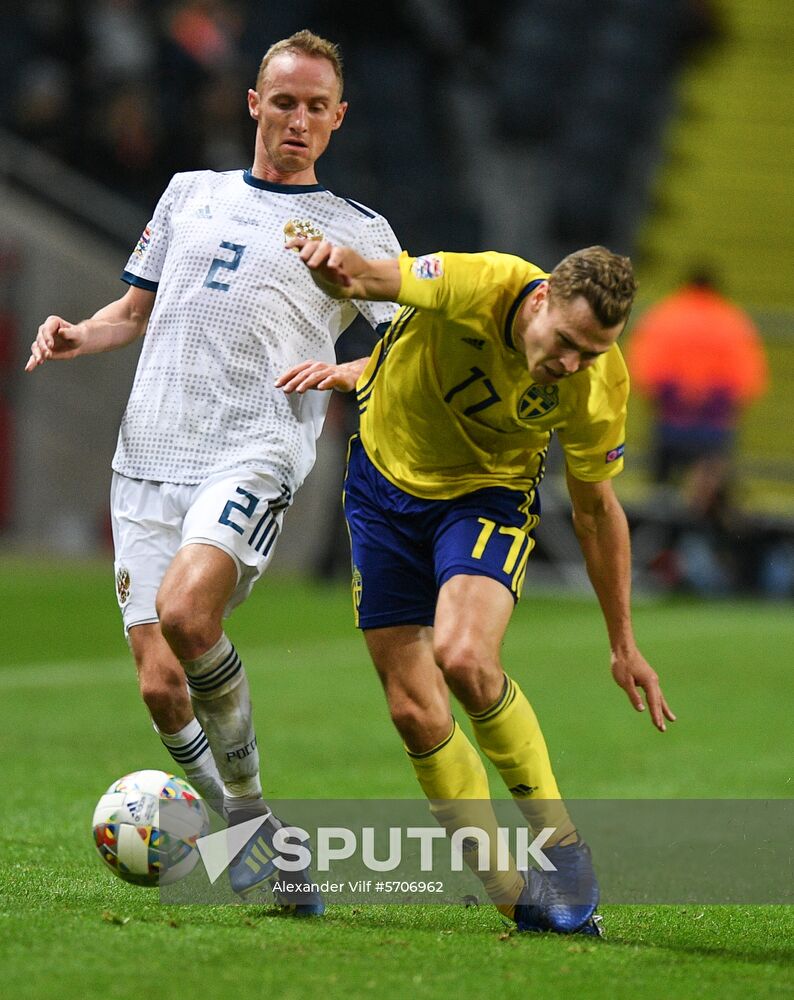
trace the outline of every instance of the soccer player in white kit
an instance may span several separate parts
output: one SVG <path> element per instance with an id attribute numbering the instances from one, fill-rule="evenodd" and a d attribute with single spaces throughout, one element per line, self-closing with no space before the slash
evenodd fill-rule
<path id="1" fill-rule="evenodd" d="M 347 112 L 338 47 L 305 30 L 271 46 L 261 63 L 255 88 L 248 91 L 248 111 L 257 124 L 253 168 L 219 173 L 205 170 L 174 175 L 121 275 L 130 287 L 124 296 L 77 325 L 52 315 L 40 327 L 25 370 L 31 371 L 46 361 L 117 349 L 146 335 L 114 458 L 111 494 L 117 594 L 143 697 L 163 743 L 203 796 L 237 822 L 266 814 L 248 686 L 241 659 L 223 630 L 223 617 L 246 597 L 271 560 L 285 511 L 312 466 L 328 398 L 322 391 L 288 396 L 273 385 L 277 377 L 309 356 L 319 359 L 308 376 L 313 387 L 352 390 L 365 362 L 336 366 L 333 341 L 360 311 L 375 329 L 386 327 L 395 309 L 391 303 L 338 302 L 318 290 L 296 253 L 284 247 L 293 236 L 325 237 L 373 259 L 398 255 L 401 248 L 385 219 L 361 205 L 335 195 L 317 183 L 314 165 Z M 230 868 L 233 889 L 245 894 L 271 875 L 266 849 L 251 842 Z M 298 913 L 321 913 L 323 903 L 304 894 Z M 271 835 L 275 817 L 261 835 Z"/>

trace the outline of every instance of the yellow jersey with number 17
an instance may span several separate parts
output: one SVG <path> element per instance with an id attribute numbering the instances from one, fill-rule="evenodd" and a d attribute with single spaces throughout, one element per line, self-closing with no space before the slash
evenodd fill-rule
<path id="1" fill-rule="evenodd" d="M 590 367 L 549 386 L 532 383 L 523 347 L 514 340 L 513 323 L 523 299 L 549 275 L 538 267 L 515 256 L 486 252 L 474 254 L 440 253 L 414 258 L 403 253 L 400 258 L 401 286 L 398 301 L 401 306 L 357 383 L 361 440 L 371 461 L 387 479 L 410 494 L 426 499 L 448 499 L 486 487 L 499 486 L 528 491 L 539 484 L 551 435 L 556 430 L 572 474 L 583 481 L 603 481 L 622 469 L 628 385 L 627 369 L 616 344 Z"/>

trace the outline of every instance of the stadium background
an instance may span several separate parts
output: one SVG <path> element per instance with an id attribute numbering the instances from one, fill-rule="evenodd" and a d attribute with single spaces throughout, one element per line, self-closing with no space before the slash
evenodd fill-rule
<path id="1" fill-rule="evenodd" d="M 789 47 L 794 40 L 794 12 L 787 0 L 750 4 L 737 0 L 603 0 L 594 19 L 589 0 L 508 0 L 503 4 L 401 1 L 379 5 L 298 0 L 287 5 L 220 0 L 61 2 L 35 0 L 22 11 L 0 14 L 0 51 L 7 78 L 0 99 L 0 221 L 0 538 L 6 543 L 69 556 L 106 547 L 108 465 L 136 361 L 135 349 L 21 375 L 28 345 L 41 319 L 54 311 L 76 320 L 122 292 L 117 276 L 171 173 L 179 169 L 244 167 L 250 163 L 253 133 L 243 97 L 269 42 L 305 25 L 342 42 L 350 115 L 319 166 L 320 181 L 385 213 L 408 250 L 491 248 L 519 253 L 548 267 L 574 247 L 599 242 L 634 256 L 642 284 L 637 312 L 674 287 L 693 262 L 709 261 L 721 275 L 726 293 L 753 313 L 772 358 L 772 388 L 743 423 L 740 468 L 743 506 L 770 529 L 773 540 L 788 538 L 794 506 L 794 289 L 790 268 L 794 210 L 794 108 Z M 343 574 L 345 539 L 336 499 L 351 406 L 337 399 L 322 444 L 318 466 L 291 513 L 276 565 L 304 573 Z M 618 485 L 634 521 L 653 521 L 664 506 L 648 483 L 648 417 L 642 400 L 633 399 L 626 470 Z M 547 516 L 535 572 L 581 583 L 581 566 L 554 473 L 543 494 Z M 339 347 L 357 354 L 364 334 L 354 331 Z"/>

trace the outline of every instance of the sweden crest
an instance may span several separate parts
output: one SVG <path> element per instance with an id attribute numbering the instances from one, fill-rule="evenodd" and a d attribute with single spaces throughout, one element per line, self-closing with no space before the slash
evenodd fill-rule
<path id="1" fill-rule="evenodd" d="M 517 414 L 520 420 L 528 421 L 542 417 L 557 407 L 559 403 L 559 389 L 557 385 L 548 385 L 532 384 L 523 394 L 519 400 L 517 410 Z"/>

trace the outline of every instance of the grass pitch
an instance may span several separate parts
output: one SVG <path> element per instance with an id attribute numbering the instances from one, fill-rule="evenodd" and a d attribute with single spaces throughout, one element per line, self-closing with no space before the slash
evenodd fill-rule
<path id="1" fill-rule="evenodd" d="M 151 730 L 138 696 L 114 601 L 110 563 L 69 565 L 6 559 L 0 569 L 0 762 L 3 790 L 0 842 L 0 981 L 5 997 L 113 998 L 215 996 L 432 998 L 449 995 L 511 997 L 563 994 L 593 998 L 778 998 L 793 990 L 794 907 L 604 906 L 606 940 L 509 934 L 492 908 L 377 906 L 331 907 L 324 920 L 297 921 L 264 907 L 164 907 L 155 892 L 129 887 L 103 869 L 91 844 L 90 819 L 96 799 L 115 778 L 132 769 L 173 766 Z M 541 720 L 561 786 L 569 798 L 782 798 L 793 794 L 790 743 L 791 653 L 794 622 L 790 607 L 739 603 L 639 605 L 635 614 L 638 636 L 680 721 L 663 736 L 633 710 L 609 676 L 607 649 L 598 611 L 591 601 L 533 596 L 530 581 L 505 641 L 504 661 L 531 699 Z M 377 680 L 352 625 L 347 589 L 316 587 L 272 578 L 264 581 L 228 624 L 251 678 L 266 784 L 273 797 L 416 797 L 415 781 L 389 722 Z"/>

